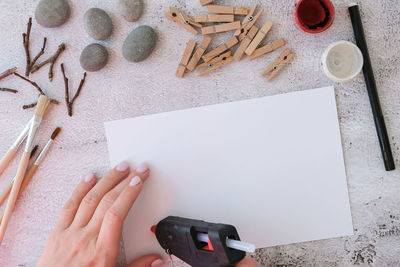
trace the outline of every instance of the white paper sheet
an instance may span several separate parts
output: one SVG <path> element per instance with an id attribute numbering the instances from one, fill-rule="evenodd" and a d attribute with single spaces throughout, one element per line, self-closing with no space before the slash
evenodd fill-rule
<path id="1" fill-rule="evenodd" d="M 353 230 L 334 91 L 333 87 L 322 88 L 268 97 L 133 118 L 109 122 L 105 124 L 111 163 L 114 165 L 125 159 L 134 165 L 144 161 L 151 165 L 151 175 L 125 222 L 123 236 L 128 261 L 146 253 L 162 251 L 150 230 L 150 226 L 169 215 L 179 216 L 235 225 L 242 240 L 263 247 L 344 236 L 353 234 Z"/>

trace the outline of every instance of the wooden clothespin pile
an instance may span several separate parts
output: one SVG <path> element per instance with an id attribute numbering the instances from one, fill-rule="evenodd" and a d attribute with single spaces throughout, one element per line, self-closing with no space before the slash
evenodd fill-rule
<path id="1" fill-rule="evenodd" d="M 254 5 L 249 11 L 247 7 L 212 5 L 213 0 L 199 0 L 201 5 L 208 7 L 208 14 L 204 14 L 198 15 L 193 18 L 175 8 L 171 7 L 166 16 L 168 18 L 195 35 L 200 34 L 204 35 L 202 41 L 198 44 L 193 40 L 188 41 L 177 69 L 176 76 L 182 78 L 186 72 L 190 72 L 196 69 L 206 68 L 199 75 L 203 76 L 233 61 L 240 61 L 245 54 L 251 61 L 273 51 L 285 45 L 285 40 L 281 38 L 273 41 L 263 46 L 260 45 L 274 24 L 270 21 L 266 21 L 259 29 L 255 24 L 261 16 L 264 10 L 260 9 L 256 13 L 257 5 Z M 268 74 L 268 81 L 275 77 L 294 57 L 294 53 L 287 49 L 261 74 L 264 76 Z M 220 45 L 213 49 L 208 49 L 213 39 L 209 35 L 230 31 L 234 31 L 233 36 Z M 235 20 L 235 16 L 245 16 L 243 20 Z M 232 49 L 237 46 L 236 50 L 232 53 Z"/>

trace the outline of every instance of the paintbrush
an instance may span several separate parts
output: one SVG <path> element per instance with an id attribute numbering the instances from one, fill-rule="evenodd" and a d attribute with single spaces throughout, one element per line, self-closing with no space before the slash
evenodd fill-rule
<path id="1" fill-rule="evenodd" d="M 57 127 L 53 132 L 50 139 L 48 141 L 45 146 L 42 150 L 37 157 L 35 161 L 29 169 L 26 174 L 20 188 L 19 195 L 21 194 L 26 187 L 30 180 L 31 180 L 42 161 L 43 160 L 55 139 L 61 130 L 61 128 Z M 0 216 L 0 223 L 1 223 L 3 216 L 3 212 Z M 13 182 L 13 181 L 9 184 L 10 191 L 12 186 Z M 2 204 L 1 200 L 0 202 L 0 206 Z M 9 191 L 8 191 L 7 196 L 9 192 Z"/>
<path id="2" fill-rule="evenodd" d="M 23 130 L 9 149 L 0 161 L 0 175 L 2 174 L 11 161 L 15 156 L 17 152 L 17 151 L 26 138 L 29 132 L 29 131 L 33 118 L 31 118 Z M 46 109 L 45 113 L 46 115 L 49 110 L 51 105 L 48 105 L 48 108 Z"/>
<path id="3" fill-rule="evenodd" d="M 3 192 L 0 197 L 0 206 L 2 205 L 8 196 L 12 188 L 13 183 L 15 179 L 15 176 L 7 187 Z M 30 159 L 32 159 L 36 152 L 38 148 L 38 145 L 37 145 L 32 149 Z"/>
<path id="4" fill-rule="evenodd" d="M 11 161 L 15 156 L 17 152 L 18 149 L 25 139 L 29 131 L 31 123 L 32 123 L 32 118 L 27 124 L 23 130 L 17 138 L 13 144 L 6 153 L 3 157 L 0 162 L 0 173 L 1 175 Z"/>
<path id="5" fill-rule="evenodd" d="M 35 112 L 29 131 L 25 148 L 24 152 L 17 171 L 10 195 L 4 213 L 3 219 L 0 226 L 0 244 L 1 244 L 5 234 L 6 229 L 14 208 L 19 192 L 23 179 L 29 163 L 30 154 L 32 147 L 33 142 L 35 138 L 37 132 L 40 126 L 42 119 L 49 104 L 49 98 L 42 94 L 39 98 Z"/>
<path id="6" fill-rule="evenodd" d="M 27 185 L 32 178 L 39 166 L 43 160 L 55 139 L 58 135 L 60 133 L 61 129 L 60 127 L 57 127 L 53 132 L 50 138 L 44 147 L 39 154 L 34 163 L 29 169 L 25 176 L 21 186 L 20 193 L 24 190 Z"/>

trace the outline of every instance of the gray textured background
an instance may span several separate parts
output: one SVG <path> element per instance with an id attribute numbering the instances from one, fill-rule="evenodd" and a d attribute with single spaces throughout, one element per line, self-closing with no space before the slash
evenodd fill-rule
<path id="1" fill-rule="evenodd" d="M 65 62 L 72 89 L 76 90 L 83 72 L 79 65 L 79 54 L 86 45 L 94 41 L 83 31 L 82 21 L 84 12 L 91 7 L 104 8 L 111 16 L 116 29 L 110 40 L 103 42 L 110 51 L 110 60 L 105 69 L 97 73 L 89 73 L 87 83 L 75 105 L 75 117 L 67 118 L 65 105 L 54 108 L 44 124 L 38 140 L 42 145 L 56 125 L 62 126 L 64 130 L 35 177 L 20 198 L 0 250 L 0 266 L 34 266 L 55 223 L 62 206 L 80 179 L 89 171 L 94 171 L 100 175 L 110 168 L 103 126 L 104 121 L 166 111 L 264 96 L 331 85 L 318 66 L 322 52 L 330 43 L 340 40 L 354 40 L 347 7 L 351 0 L 335 0 L 336 18 L 331 28 L 320 35 L 306 35 L 296 28 L 293 21 L 294 1 L 260 1 L 266 12 L 257 24 L 269 19 L 275 23 L 267 41 L 282 37 L 296 53 L 296 59 L 273 82 L 267 83 L 259 75 L 283 50 L 277 51 L 252 62 L 247 60 L 229 65 L 204 78 L 189 73 L 184 80 L 175 79 L 174 73 L 186 42 L 192 35 L 163 17 L 169 5 L 173 5 L 193 15 L 207 11 L 196 0 L 146 1 L 144 16 L 136 23 L 125 22 L 119 14 L 116 1 L 98 0 L 76 1 L 72 2 L 72 16 L 68 23 L 57 29 L 45 29 L 33 22 L 31 53 L 36 54 L 45 35 L 49 38 L 48 49 L 43 59 L 55 50 L 60 42 L 65 41 L 68 49 L 59 60 Z M 257 250 L 253 256 L 264 266 L 400 266 L 400 193 L 400 170 L 385 173 L 363 78 L 361 74 L 354 81 L 335 85 L 355 232 L 355 236 Z M 384 113 L 397 166 L 400 158 L 400 96 L 398 92 L 399 77 L 400 15 L 399 1 L 393 0 L 366 0 L 361 2 L 363 19 Z M 1 0 L 0 5 L 0 71 L 16 65 L 23 71 L 25 59 L 21 39 L 28 17 L 32 15 L 38 0 Z M 0 82 L 0 86 L 20 89 L 20 93 L 14 95 L 0 92 L 0 154 L 4 153 L 31 115 L 31 111 L 22 111 L 21 106 L 34 100 L 37 94 L 28 84 L 11 77 Z M 128 63 L 123 59 L 120 51 L 124 38 L 135 27 L 144 24 L 154 26 L 159 35 L 159 42 L 153 55 L 141 64 Z M 32 76 L 51 96 L 63 101 L 63 82 L 57 64 L 53 83 L 49 83 L 45 68 Z M 15 160 L 0 180 L 0 190 L 8 183 L 18 165 Z M 217 0 L 218 3 L 251 6 L 256 2 L 249 0 L 237 1 Z M 223 35 L 211 45 L 215 46 L 230 35 Z M 266 212 L 260 205 L 260 212 Z"/>

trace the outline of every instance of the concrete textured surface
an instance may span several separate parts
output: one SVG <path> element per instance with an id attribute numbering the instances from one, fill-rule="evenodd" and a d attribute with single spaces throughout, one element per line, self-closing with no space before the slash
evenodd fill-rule
<path id="1" fill-rule="evenodd" d="M 201 40 L 201 36 L 194 36 L 163 17 L 170 4 L 193 15 L 206 12 L 206 8 L 201 7 L 198 0 L 147 0 L 143 17 L 136 23 L 127 23 L 119 13 L 116 1 L 99 0 L 73 1 L 71 19 L 60 28 L 46 29 L 34 22 L 31 37 L 31 50 L 33 55 L 39 51 L 44 36 L 48 36 L 48 49 L 43 59 L 55 51 L 59 43 L 66 42 L 67 48 L 55 67 L 55 77 L 52 83 L 47 80 L 47 67 L 31 76 L 52 97 L 59 99 L 63 104 L 54 108 L 44 123 L 38 139 L 41 146 L 57 125 L 64 129 L 37 173 L 18 201 L 4 241 L 0 248 L 0 266 L 34 266 L 56 221 L 63 204 L 79 181 L 88 171 L 94 171 L 99 175 L 104 174 L 109 166 L 103 122 L 116 119 L 283 93 L 331 85 L 335 85 L 355 233 L 355 236 L 261 249 L 252 255 L 262 266 L 400 266 L 400 171 L 385 172 L 383 165 L 364 81 L 362 75 L 350 82 L 342 84 L 334 83 L 324 76 L 320 68 L 320 55 L 330 43 L 340 40 L 354 41 L 347 6 L 352 0 L 335 0 L 336 16 L 334 23 L 326 32 L 316 35 L 305 34 L 297 29 L 293 21 L 294 1 L 258 1 L 266 10 L 260 21 L 271 19 L 275 24 L 266 41 L 282 37 L 287 40 L 287 46 L 296 51 L 296 59 L 276 79 L 268 83 L 259 74 L 280 54 L 281 49 L 252 62 L 246 60 L 228 65 L 206 77 L 200 78 L 197 73 L 187 74 L 184 80 L 175 78 L 174 73 L 188 38 Z M 400 169 L 400 96 L 398 88 L 400 81 L 399 69 L 400 65 L 400 6 L 397 0 L 363 0 L 361 4 L 364 26 L 395 159 Z M 94 41 L 83 30 L 83 13 L 93 6 L 108 11 L 113 21 L 114 32 L 109 40 L 102 42 L 109 50 L 110 58 L 108 65 L 98 73 L 88 73 L 87 83 L 74 107 L 74 117 L 68 118 L 63 102 L 64 89 L 59 63 L 64 62 L 72 90 L 76 90 L 83 73 L 79 63 L 79 55 L 83 48 Z M 0 5 L 0 72 L 16 65 L 23 73 L 25 62 L 21 33 L 25 31 L 28 17 L 33 15 L 38 0 L 1 0 Z M 37 93 L 30 85 L 14 77 L 0 81 L 0 86 L 20 89 L 18 94 L 0 93 L 0 123 L 1 129 L 0 154 L 3 154 L 31 116 L 33 111 L 22 110 L 21 106 L 35 100 Z M 154 27 L 159 35 L 159 41 L 153 54 L 143 63 L 130 63 L 123 59 L 121 51 L 123 41 L 132 28 L 146 24 Z M 14 174 L 18 161 L 14 160 L 0 180 L 0 189 L 4 188 Z M 222 34 L 212 42 L 213 48 L 230 35 Z M 236 5 L 252 6 L 256 1 L 237 0 Z M 229 4 L 233 1 L 216 0 L 217 4 Z M 124 258 L 121 253 L 119 265 L 124 266 Z M 260 204 L 260 212 L 265 212 Z"/>

